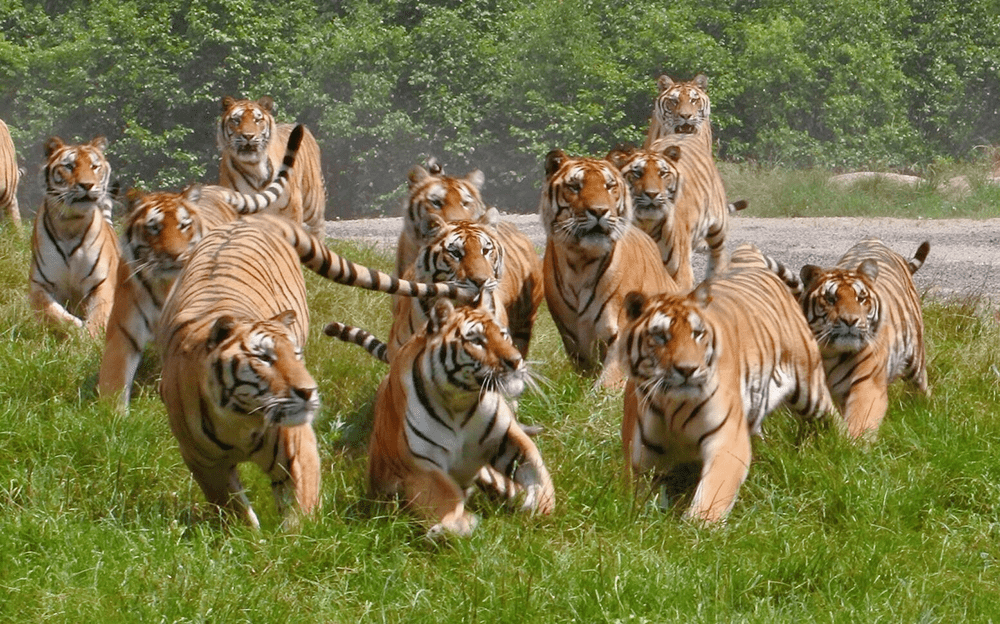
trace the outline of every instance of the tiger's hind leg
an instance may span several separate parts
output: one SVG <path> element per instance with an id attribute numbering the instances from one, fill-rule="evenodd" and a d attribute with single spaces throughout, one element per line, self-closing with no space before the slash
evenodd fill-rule
<path id="1" fill-rule="evenodd" d="M 728 267 L 729 261 L 729 254 L 725 244 L 727 224 L 723 221 L 721 222 L 714 222 L 710 224 L 705 240 L 708 247 L 709 257 L 706 268 L 706 279 L 725 271 Z"/>

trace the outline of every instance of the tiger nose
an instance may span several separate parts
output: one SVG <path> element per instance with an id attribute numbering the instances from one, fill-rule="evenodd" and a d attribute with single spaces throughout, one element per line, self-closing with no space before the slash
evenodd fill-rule
<path id="1" fill-rule="evenodd" d="M 89 191 L 93 188 L 94 184 L 93 182 L 87 181 L 80 181 L 79 183 L 78 181 L 78 186 L 85 191 Z"/>
<path id="2" fill-rule="evenodd" d="M 317 389 L 315 388 L 299 388 L 297 387 L 293 389 L 293 394 L 304 402 L 308 402 L 312 400 L 316 393 Z"/>
<path id="3" fill-rule="evenodd" d="M 674 369 L 681 375 L 685 378 L 689 377 L 696 371 L 697 367 L 696 365 L 688 364 L 675 364 Z"/>

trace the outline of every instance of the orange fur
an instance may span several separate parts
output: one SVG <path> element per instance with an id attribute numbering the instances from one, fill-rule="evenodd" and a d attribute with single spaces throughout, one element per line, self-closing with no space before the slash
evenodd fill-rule
<path id="1" fill-rule="evenodd" d="M 0 213 L 5 214 L 10 221 L 17 227 L 19 233 L 21 220 L 17 196 L 17 191 L 20 174 L 17 161 L 15 148 L 7 125 L 0 119 Z"/>

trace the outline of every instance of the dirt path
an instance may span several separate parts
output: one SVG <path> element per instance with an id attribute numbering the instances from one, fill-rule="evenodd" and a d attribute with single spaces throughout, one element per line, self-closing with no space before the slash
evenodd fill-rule
<path id="1" fill-rule="evenodd" d="M 852 244 L 865 237 L 876 236 L 908 259 L 923 240 L 931 241 L 931 250 L 927 261 L 914 277 L 919 290 L 935 296 L 968 295 L 984 295 L 995 301 L 1000 300 L 1000 219 L 980 220 L 916 220 L 885 218 L 854 218 L 848 217 L 775 219 L 737 217 L 732 219 L 729 240 L 732 245 L 750 241 L 797 271 L 804 264 L 832 265 Z M 333 238 L 366 241 L 388 250 L 394 249 L 401 226 L 400 217 L 327 222 L 327 235 Z M 544 243 L 544 234 L 537 215 L 504 215 L 504 219 L 513 222 L 527 234 L 540 249 Z M 704 261 L 700 256 L 696 258 L 696 277 L 703 273 Z"/>

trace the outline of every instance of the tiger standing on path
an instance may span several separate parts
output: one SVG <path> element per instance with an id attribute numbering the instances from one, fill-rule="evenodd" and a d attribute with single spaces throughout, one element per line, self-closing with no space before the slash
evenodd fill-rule
<path id="1" fill-rule="evenodd" d="M 95 339 L 104 332 L 112 307 L 117 283 L 120 258 L 118 239 L 110 220 L 112 202 L 109 190 L 111 168 L 104 155 L 106 141 L 103 136 L 79 145 L 65 144 L 59 137 L 52 137 L 45 144 L 45 196 L 35 218 L 31 243 L 32 257 L 29 278 L 29 303 L 43 321 L 58 328 L 83 327 Z"/>
<path id="2" fill-rule="evenodd" d="M 217 142 L 221 155 L 219 170 L 219 185 L 250 195 L 262 192 L 277 176 L 288 141 L 295 124 L 277 123 L 273 115 L 274 102 L 272 98 L 265 96 L 255 101 L 224 96 L 221 102 L 222 112 L 217 129 Z M 297 158 L 295 172 L 290 181 L 287 197 L 269 206 L 268 212 L 281 215 L 304 225 L 314 236 L 323 237 L 325 233 L 326 188 L 322 172 L 320 148 L 311 132 L 305 127 Z"/>

